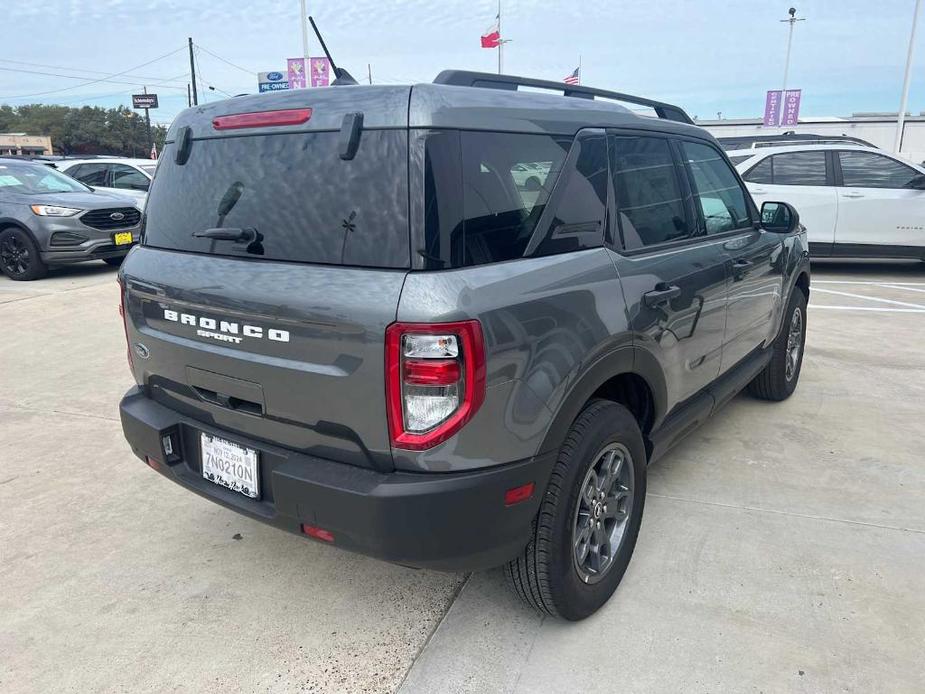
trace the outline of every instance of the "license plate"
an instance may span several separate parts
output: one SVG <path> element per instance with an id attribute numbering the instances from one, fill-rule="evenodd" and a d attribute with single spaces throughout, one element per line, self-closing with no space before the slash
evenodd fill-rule
<path id="1" fill-rule="evenodd" d="M 117 245 L 127 245 L 133 243 L 133 237 L 132 232 L 119 232 L 114 234 L 114 243 Z"/>
<path id="2" fill-rule="evenodd" d="M 205 479 L 254 499 L 259 498 L 258 451 L 237 444 L 223 439 L 201 433 L 201 460 L 202 474 Z"/>

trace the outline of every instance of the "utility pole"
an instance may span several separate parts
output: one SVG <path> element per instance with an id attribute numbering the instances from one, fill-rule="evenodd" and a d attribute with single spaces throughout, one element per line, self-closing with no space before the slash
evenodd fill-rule
<path id="1" fill-rule="evenodd" d="M 502 61 L 503 39 L 503 35 L 501 32 L 501 0 L 499 0 L 498 5 L 497 23 L 499 36 L 498 55 L 498 74 L 502 74 Z"/>
<path id="2" fill-rule="evenodd" d="M 192 102 L 190 88 L 190 83 L 188 83 L 187 86 L 188 108 L 192 106 Z"/>
<path id="3" fill-rule="evenodd" d="M 153 148 L 153 142 L 151 129 L 150 112 L 150 108 L 145 108 L 146 127 L 148 151 L 150 152 Z M 143 88 L 144 94 L 147 94 L 147 89 L 145 85 Z"/>
<path id="4" fill-rule="evenodd" d="M 195 67 L 193 46 L 193 42 L 191 36 L 188 39 L 190 66 L 191 74 L 192 96 L 192 105 L 198 105 L 198 99 Z"/>
<path id="5" fill-rule="evenodd" d="M 308 33 L 307 31 L 306 20 L 307 15 L 306 0 L 300 0 L 300 25 L 302 40 L 303 55 L 307 62 L 309 58 Z M 309 65 L 306 64 L 305 68 L 308 69 Z"/>
<path id="6" fill-rule="evenodd" d="M 368 63 L 368 81 L 370 85 L 372 85 L 371 66 L 372 65 Z"/>
<path id="7" fill-rule="evenodd" d="M 792 6 L 788 12 L 790 17 L 779 21 L 789 23 L 789 31 L 782 87 L 781 92 L 778 125 L 782 125 L 784 117 L 784 106 L 786 102 L 786 93 L 792 42 L 794 26 L 797 21 L 805 21 L 805 18 L 796 18 L 796 9 Z"/>
<path id="8" fill-rule="evenodd" d="M 917 21 L 921 4 L 921 0 L 916 0 L 915 3 L 906 62 L 900 107 L 898 115 L 897 127 L 893 150 L 895 154 L 899 154 L 901 148 L 903 135 L 905 116 L 908 100 L 908 95 L 910 86 L 911 70 Z"/>

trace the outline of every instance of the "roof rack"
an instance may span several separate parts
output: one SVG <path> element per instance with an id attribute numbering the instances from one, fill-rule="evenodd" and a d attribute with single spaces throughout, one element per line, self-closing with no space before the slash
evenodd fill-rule
<path id="1" fill-rule="evenodd" d="M 459 70 L 444 70 L 435 77 L 434 84 L 489 88 L 515 91 L 521 86 L 537 88 L 560 92 L 565 96 L 592 99 L 597 96 L 618 101 L 650 107 L 654 109 L 659 118 L 690 124 L 694 123 L 684 110 L 677 106 L 641 97 L 595 88 L 543 80 L 506 75 Z"/>

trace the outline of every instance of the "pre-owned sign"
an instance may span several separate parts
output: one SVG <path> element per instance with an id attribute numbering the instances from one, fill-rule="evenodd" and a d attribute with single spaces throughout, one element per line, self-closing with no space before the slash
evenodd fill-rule
<path id="1" fill-rule="evenodd" d="M 278 71 L 270 71 L 268 72 L 262 72 L 258 73 L 258 88 L 259 92 L 263 92 L 283 90 L 288 90 L 290 87 L 286 72 Z"/>
<path id="2" fill-rule="evenodd" d="M 132 100 L 133 108 L 138 109 L 143 109 L 158 108 L 158 94 L 132 94 Z"/>

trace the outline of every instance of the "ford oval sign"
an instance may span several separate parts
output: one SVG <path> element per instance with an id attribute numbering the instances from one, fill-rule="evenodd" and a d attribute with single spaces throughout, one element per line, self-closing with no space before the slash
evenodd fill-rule
<path id="1" fill-rule="evenodd" d="M 279 81 L 283 79 L 284 75 L 280 72 L 267 72 L 267 81 Z"/>

